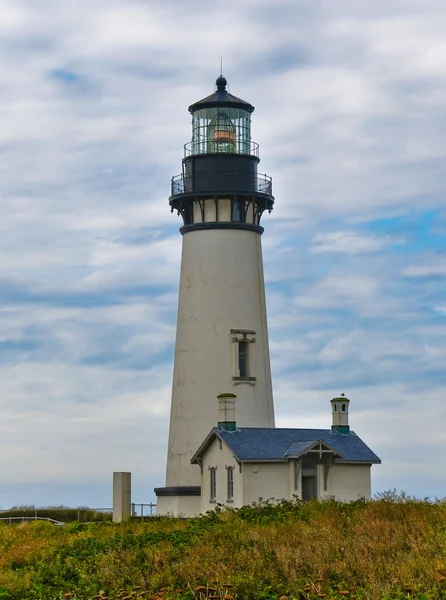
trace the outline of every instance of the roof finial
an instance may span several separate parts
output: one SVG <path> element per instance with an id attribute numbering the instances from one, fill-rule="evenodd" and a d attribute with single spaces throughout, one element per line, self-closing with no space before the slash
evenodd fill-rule
<path id="1" fill-rule="evenodd" d="M 221 56 L 221 60 L 220 73 L 221 78 L 223 74 L 222 72 L 222 68 L 223 60 Z"/>
<path id="2" fill-rule="evenodd" d="M 216 83 L 217 91 L 226 91 L 227 80 L 226 79 L 221 73 L 220 76 L 217 78 Z"/>

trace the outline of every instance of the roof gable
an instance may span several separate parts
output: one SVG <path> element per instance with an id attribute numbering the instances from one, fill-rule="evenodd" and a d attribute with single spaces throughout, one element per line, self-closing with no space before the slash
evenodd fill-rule
<path id="1" fill-rule="evenodd" d="M 308 452 L 333 453 L 340 458 L 343 458 L 343 454 L 336 449 L 325 442 L 321 439 L 317 440 L 303 441 L 293 442 L 286 452 L 284 453 L 284 457 L 293 458 L 297 458 Z"/>

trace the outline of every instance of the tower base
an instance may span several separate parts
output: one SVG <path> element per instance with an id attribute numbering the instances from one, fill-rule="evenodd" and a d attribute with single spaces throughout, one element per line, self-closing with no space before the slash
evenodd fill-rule
<path id="1" fill-rule="evenodd" d="M 201 490 L 200 486 L 173 486 L 169 487 L 155 488 L 155 493 L 157 497 L 157 515 L 162 516 L 185 517 L 194 517 L 201 513 Z"/>

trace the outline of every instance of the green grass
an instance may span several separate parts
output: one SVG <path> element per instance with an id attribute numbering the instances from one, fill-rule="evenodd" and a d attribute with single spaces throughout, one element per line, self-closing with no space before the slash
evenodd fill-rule
<path id="1" fill-rule="evenodd" d="M 143 598 L 166 600 L 278 600 L 282 597 L 301 600 L 355 598 L 362 600 L 396 600 L 409 597 L 421 600 L 446 600 L 446 502 L 433 503 L 402 497 L 387 495 L 376 501 L 344 504 L 332 501 L 304 503 L 299 502 L 263 503 L 259 506 L 225 511 L 217 510 L 202 517 L 188 520 L 157 518 L 120 524 L 105 522 L 88 525 L 75 523 L 60 527 L 42 522 L 14 526 L 0 525 L 0 599 L 21 600 L 35 599 L 48 600 L 68 598 L 72 600 Z"/>

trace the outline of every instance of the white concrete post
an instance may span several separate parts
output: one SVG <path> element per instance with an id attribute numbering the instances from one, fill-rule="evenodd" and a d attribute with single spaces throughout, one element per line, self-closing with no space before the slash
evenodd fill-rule
<path id="1" fill-rule="evenodd" d="M 113 522 L 120 522 L 129 520 L 131 512 L 131 472 L 113 472 Z"/>

